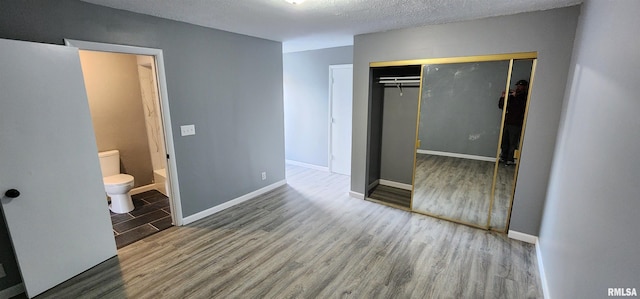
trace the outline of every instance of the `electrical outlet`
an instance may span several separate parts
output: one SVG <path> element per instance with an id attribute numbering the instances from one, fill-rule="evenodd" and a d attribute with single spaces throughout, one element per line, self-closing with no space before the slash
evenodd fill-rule
<path id="1" fill-rule="evenodd" d="M 181 129 L 181 136 L 184 136 L 195 135 L 195 125 L 184 125 L 180 127 Z"/>
<path id="2" fill-rule="evenodd" d="M 0 264 L 0 278 L 2 278 L 6 276 L 6 273 L 2 264 Z"/>
<path id="3" fill-rule="evenodd" d="M 266 180 L 267 176 L 266 172 L 262 172 L 261 175 L 262 180 Z"/>

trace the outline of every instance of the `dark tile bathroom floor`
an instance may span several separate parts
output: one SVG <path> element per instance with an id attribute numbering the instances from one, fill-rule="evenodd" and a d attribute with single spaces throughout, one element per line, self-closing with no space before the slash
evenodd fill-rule
<path id="1" fill-rule="evenodd" d="M 111 218 L 116 244 L 118 249 L 142 239 L 172 226 L 172 222 L 168 197 L 155 190 L 151 190 L 131 196 L 135 207 L 134 210 L 128 213 L 118 214 L 111 212 Z"/>

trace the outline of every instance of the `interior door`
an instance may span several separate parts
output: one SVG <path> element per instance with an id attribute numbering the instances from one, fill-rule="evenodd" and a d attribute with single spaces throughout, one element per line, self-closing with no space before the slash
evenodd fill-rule
<path id="1" fill-rule="evenodd" d="M 102 181 L 95 140 L 77 48 L 8 40 L 0 40 L 0 132 L 0 187 L 2 208 L 27 295 L 33 297 L 62 282 L 112 257 L 117 254 Z"/>
<path id="2" fill-rule="evenodd" d="M 351 165 L 352 110 L 353 70 L 353 65 L 336 65 L 330 66 L 331 80 L 331 136 L 330 171 L 337 173 L 350 175 Z"/>

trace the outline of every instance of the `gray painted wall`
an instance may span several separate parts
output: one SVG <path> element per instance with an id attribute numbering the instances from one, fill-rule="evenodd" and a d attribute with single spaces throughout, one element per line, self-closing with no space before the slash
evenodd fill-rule
<path id="1" fill-rule="evenodd" d="M 425 70 L 426 81 L 445 79 L 440 83 L 448 85 L 436 88 L 440 93 L 444 93 L 444 97 L 434 97 L 439 103 L 429 103 L 433 88 L 425 88 L 428 86 L 439 85 L 438 81 L 423 85 L 423 94 L 421 108 L 421 120 L 419 128 L 419 137 L 422 141 L 421 149 L 490 157 L 495 157 L 497 152 L 502 114 L 502 110 L 498 109 L 499 96 L 505 87 L 509 61 L 505 62 L 468 63 L 445 66 L 457 70 L 475 73 L 475 82 L 466 82 L 462 80 L 448 80 L 454 78 L 440 78 L 429 75 Z M 521 79 L 529 81 L 532 67 L 532 60 L 514 60 L 510 89 L 515 90 L 515 82 Z M 459 73 L 455 72 L 455 78 L 459 78 Z M 453 98 L 454 94 L 460 98 Z"/>
<path id="2" fill-rule="evenodd" d="M 51 1 L 41 0 L 3 0 L 0 11 L 0 38 L 63 44 L 64 38 L 158 48 L 163 50 L 171 116 L 175 148 L 175 156 L 180 183 L 183 217 L 189 216 L 285 179 L 282 89 L 282 48 L 280 43 L 123 11 L 70 0 Z M 195 124 L 197 135 L 180 138 L 179 125 Z M 9 243 L 1 242 L 0 249 L 5 253 Z M 261 181 L 261 171 L 267 171 L 267 180 Z M 0 231 L 6 231 L 5 225 L 0 225 Z M 7 273 L 13 277 L 19 273 Z"/>
<path id="3" fill-rule="evenodd" d="M 419 87 L 403 87 L 403 95 L 400 97 L 400 91 L 395 87 L 385 87 L 384 94 L 381 148 L 380 171 L 380 179 L 406 184 L 412 184 L 413 178 L 414 152 L 415 147 L 417 115 L 419 95 Z"/>
<path id="4" fill-rule="evenodd" d="M 370 101 L 369 94 L 369 62 L 384 61 L 493 54 L 504 53 L 537 51 L 539 59 L 535 85 L 532 90 L 532 102 L 530 108 L 510 229 L 534 235 L 538 235 L 562 104 L 579 10 L 579 6 L 566 8 L 463 22 L 360 35 L 354 38 L 354 74 L 353 137 L 351 191 L 365 194 L 367 158 L 368 114 Z"/>
<path id="5" fill-rule="evenodd" d="M 366 181 L 367 193 L 370 187 L 374 187 L 376 182 L 380 179 L 381 173 L 382 139 L 382 131 L 383 125 L 382 123 L 384 107 L 384 93 L 385 88 L 380 84 L 373 84 L 374 71 L 371 71 L 371 101 L 369 107 L 371 118 L 368 119 L 368 125 L 371 138 L 367 139 L 367 151 L 369 154 L 367 161 L 368 176 Z M 352 159 L 354 151 L 352 147 Z"/>
<path id="6" fill-rule="evenodd" d="M 634 288 L 640 293 L 640 171 L 640 119 L 638 115 L 640 108 L 637 86 L 640 81 L 640 59 L 640 41 L 637 37 L 637 31 L 640 26 L 640 2 L 632 0 L 602 1 L 587 0 L 584 5 L 578 29 L 564 107 L 539 241 L 550 294 L 552 298 L 607 298 L 608 288 Z"/>
<path id="7" fill-rule="evenodd" d="M 499 96 L 505 88 L 509 67 L 509 61 L 491 61 L 476 63 L 464 63 L 424 66 L 421 111 L 421 118 L 419 130 L 419 137 L 421 141 L 421 149 L 486 157 L 496 157 L 502 116 L 502 111 L 498 107 Z"/>
<path id="8" fill-rule="evenodd" d="M 533 60 L 515 60 L 513 65 L 511 82 L 510 89 L 514 90 L 516 89 L 515 84 L 518 81 L 523 79 L 529 82 L 532 68 Z"/>
<path id="9" fill-rule="evenodd" d="M 329 65 L 351 64 L 353 60 L 353 46 L 287 53 L 283 55 L 284 93 L 285 159 L 328 168 L 329 108 Z"/>
<path id="10" fill-rule="evenodd" d="M 207 209 L 284 179 L 284 151 L 282 89 L 282 56 L 280 43 L 187 24 L 74 1 L 42 1 L 3 1 L 3 8 L 0 12 L 0 37 L 60 44 L 66 38 L 158 48 L 163 49 L 170 106 L 178 172 L 181 184 L 183 211 L 185 217 Z M 197 135 L 180 138 L 180 125 L 195 124 Z M 268 172 L 268 180 L 262 181 L 260 177 L 261 170 Z"/>

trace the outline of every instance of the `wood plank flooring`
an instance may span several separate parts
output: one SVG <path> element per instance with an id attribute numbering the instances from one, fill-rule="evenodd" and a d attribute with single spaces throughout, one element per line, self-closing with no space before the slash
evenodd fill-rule
<path id="1" fill-rule="evenodd" d="M 407 190 L 388 186 L 379 184 L 373 188 L 369 197 L 370 198 L 375 200 L 380 201 L 394 205 L 404 208 L 409 209 L 411 208 L 411 190 Z"/>
<path id="2" fill-rule="evenodd" d="M 413 200 L 413 209 L 438 216 L 448 218 L 455 219 L 468 223 L 486 227 L 489 213 L 491 190 L 495 163 L 483 161 L 433 155 L 417 154 L 415 182 Z M 498 168 L 498 172 L 495 195 L 491 218 L 491 228 L 498 231 L 506 231 L 508 213 L 510 209 L 510 201 L 513 190 L 513 181 L 515 166 L 506 166 L 501 164 Z"/>
<path id="3" fill-rule="evenodd" d="M 287 165 L 287 185 L 186 226 L 169 228 L 119 250 L 118 255 L 45 293 L 37 298 L 343 298 L 542 298 L 533 245 L 509 239 L 503 234 L 485 231 L 349 197 L 349 177 L 295 166 Z"/>

